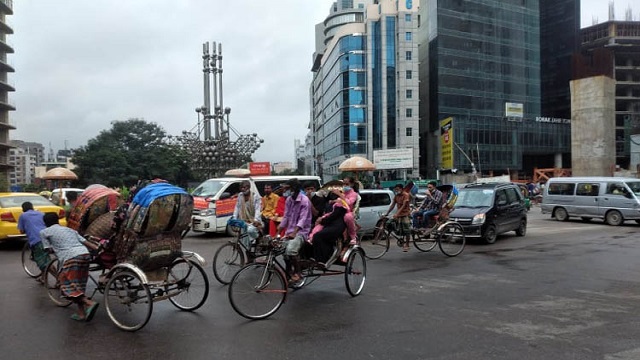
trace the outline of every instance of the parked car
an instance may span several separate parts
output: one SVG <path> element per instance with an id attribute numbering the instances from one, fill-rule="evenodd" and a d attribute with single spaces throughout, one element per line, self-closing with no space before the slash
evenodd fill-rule
<path id="1" fill-rule="evenodd" d="M 70 192 L 76 192 L 78 196 L 84 192 L 84 189 L 78 188 L 57 188 L 51 191 L 51 195 L 49 199 L 52 202 L 57 205 L 64 206 L 67 202 L 67 193 Z M 62 196 L 62 200 L 61 202 L 61 198 Z"/>
<path id="2" fill-rule="evenodd" d="M 376 223 L 380 217 L 380 213 L 385 214 L 392 202 L 395 194 L 390 190 L 364 189 L 359 192 L 361 197 L 359 211 L 359 216 L 358 223 L 361 227 L 359 234 L 361 236 L 371 236 L 374 231 Z"/>
<path id="3" fill-rule="evenodd" d="M 44 197 L 34 193 L 0 193 L 0 241 L 23 236 L 17 228 L 17 224 L 19 217 L 22 213 L 22 203 L 27 202 L 31 202 L 35 209 L 44 213 L 51 212 L 58 214 L 60 225 L 66 226 L 65 213 L 63 208 L 54 204 Z"/>
<path id="4" fill-rule="evenodd" d="M 527 219 L 527 212 L 523 196 L 518 185 L 510 183 L 486 183 L 484 184 L 471 184 L 459 189 L 458 198 L 454 209 L 450 214 L 450 219 L 457 221 L 463 226 L 466 236 L 470 238 L 481 238 L 490 244 L 494 243 L 498 235 L 514 230 L 518 236 L 526 235 Z"/>

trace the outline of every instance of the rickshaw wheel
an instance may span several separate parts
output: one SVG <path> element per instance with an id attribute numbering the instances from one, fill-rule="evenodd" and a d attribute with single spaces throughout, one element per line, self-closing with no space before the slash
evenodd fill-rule
<path id="1" fill-rule="evenodd" d="M 208 297 L 209 291 L 209 283 L 208 278 L 203 269 L 200 265 L 192 261 L 183 259 L 179 259 L 172 264 L 169 270 L 167 282 L 176 284 L 178 293 L 179 294 L 169 297 L 170 302 L 179 309 L 187 311 L 192 311 L 198 309 L 204 304 Z"/>
<path id="2" fill-rule="evenodd" d="M 356 249 L 350 254 L 345 267 L 345 285 L 350 295 L 355 297 L 359 295 L 364 287 L 366 276 L 366 261 L 365 256 L 360 249 Z"/>
<path id="3" fill-rule="evenodd" d="M 225 285 L 229 284 L 236 272 L 240 270 L 244 266 L 246 262 L 244 253 L 239 245 L 234 243 L 227 243 L 220 247 L 215 253 L 212 264 L 213 272 L 216 279 L 221 283 Z"/>
<path id="4" fill-rule="evenodd" d="M 125 270 L 121 270 L 112 275 L 107 283 L 104 293 L 104 300 L 107 312 L 113 323 L 122 330 L 131 331 L 136 331 L 144 327 L 149 320 L 153 309 L 153 303 L 151 294 L 148 285 L 143 283 L 139 277 L 133 272 Z"/>
<path id="5" fill-rule="evenodd" d="M 255 320 L 267 318 L 276 312 L 284 302 L 287 292 L 287 285 L 286 280 L 282 272 L 275 268 L 267 268 L 266 264 L 260 263 L 253 263 L 244 267 L 235 274 L 229 286 L 228 293 L 230 302 L 234 310 L 240 315 L 246 318 Z"/>
<path id="6" fill-rule="evenodd" d="M 365 238 L 361 239 L 360 244 L 364 250 L 365 256 L 369 259 L 377 259 L 382 257 L 389 250 L 390 242 L 389 235 L 385 227 L 385 223 L 386 219 L 380 219 L 377 224 L 372 238 Z"/>
<path id="7" fill-rule="evenodd" d="M 33 257 L 32 253 L 31 248 L 28 241 L 24 245 L 22 252 L 21 258 L 24 271 L 31 277 L 36 278 L 42 274 L 42 272 L 38 266 L 38 265 Z"/>
<path id="8" fill-rule="evenodd" d="M 70 300 L 62 296 L 59 285 L 58 280 L 59 260 L 54 258 L 54 259 L 50 261 L 45 270 L 46 272 L 44 278 L 44 286 L 46 290 L 49 297 L 55 305 L 62 307 L 66 307 L 72 304 Z"/>

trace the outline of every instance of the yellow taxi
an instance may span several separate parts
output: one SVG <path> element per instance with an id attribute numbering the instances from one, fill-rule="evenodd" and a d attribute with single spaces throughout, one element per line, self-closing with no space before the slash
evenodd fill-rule
<path id="1" fill-rule="evenodd" d="M 22 213 L 22 203 L 29 201 L 33 204 L 34 209 L 44 213 L 51 212 L 58 214 L 60 225 L 66 226 L 65 211 L 63 208 L 54 204 L 43 196 L 33 193 L 0 193 L 0 241 L 23 236 L 17 228 L 17 224 L 19 217 Z"/>

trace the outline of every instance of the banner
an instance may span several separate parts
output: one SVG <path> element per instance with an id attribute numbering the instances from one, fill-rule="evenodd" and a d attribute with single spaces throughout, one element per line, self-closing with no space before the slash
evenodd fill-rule
<path id="1" fill-rule="evenodd" d="M 259 175 L 271 175 L 271 166 L 270 162 L 250 162 L 249 165 L 250 174 L 254 176 Z"/>
<path id="2" fill-rule="evenodd" d="M 441 156 L 441 169 L 453 169 L 453 149 L 454 143 L 452 122 L 454 118 L 449 117 L 440 121 L 440 134 Z"/>

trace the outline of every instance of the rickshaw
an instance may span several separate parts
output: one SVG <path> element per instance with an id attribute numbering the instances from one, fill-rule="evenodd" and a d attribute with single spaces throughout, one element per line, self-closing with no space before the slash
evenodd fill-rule
<path id="1" fill-rule="evenodd" d="M 366 261 L 363 249 L 358 245 L 349 245 L 337 261 L 328 267 L 310 258 L 303 258 L 299 261 L 302 271 L 302 280 L 295 283 L 289 283 L 285 270 L 285 266 L 279 258 L 285 251 L 285 242 L 279 237 L 272 238 L 266 234 L 261 242 L 268 248 L 266 255 L 257 257 L 254 261 L 241 268 L 232 278 L 228 291 L 228 296 L 233 309 L 240 315 L 246 318 L 254 320 L 265 319 L 277 312 L 286 299 L 290 287 L 297 291 L 321 277 L 343 275 L 347 291 L 353 297 L 358 296 L 363 290 L 366 278 Z"/>
<path id="2" fill-rule="evenodd" d="M 95 285 L 91 298 L 98 292 L 103 294 L 105 307 L 109 317 L 116 326 L 125 331 L 137 331 L 146 325 L 150 318 L 154 302 L 167 299 L 180 310 L 193 311 L 202 306 L 208 297 L 209 281 L 204 269 L 205 261 L 199 254 L 181 250 L 181 235 L 189 224 L 193 207 L 193 198 L 181 188 L 162 182 L 140 185 L 129 204 L 125 203 L 116 191 L 100 186 L 89 188 L 79 197 L 78 202 L 70 212 L 69 225 L 90 241 L 98 241 L 100 251 L 93 253 L 89 281 Z M 70 301 L 61 297 L 57 280 L 58 261 L 53 259 L 46 270 L 45 287 L 51 299 L 59 306 L 68 306 Z"/>

